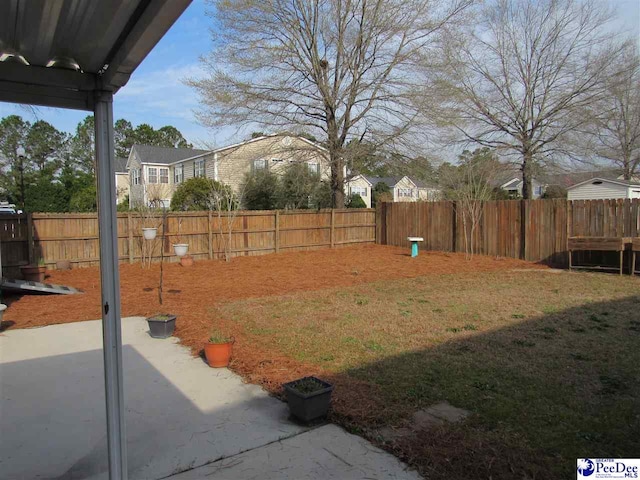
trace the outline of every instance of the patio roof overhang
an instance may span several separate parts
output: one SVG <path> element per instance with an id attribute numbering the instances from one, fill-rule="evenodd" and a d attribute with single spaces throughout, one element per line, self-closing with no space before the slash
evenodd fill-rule
<path id="1" fill-rule="evenodd" d="M 122 367 L 122 347 L 120 326 L 119 271 L 118 266 L 112 95 L 127 83 L 132 73 L 188 6 L 192 0 L 50 0 L 44 1 L 22 0 L 0 1 L 0 101 L 91 111 L 95 114 L 95 137 L 102 302 L 103 339 L 109 469 L 109 479 L 116 480 L 127 479 L 126 445 Z"/>
<path id="2" fill-rule="evenodd" d="M 95 91 L 115 92 L 127 83 L 132 73 L 187 7 L 191 0 L 49 0 L 42 2 L 23 0 L 0 1 L 0 56 L 0 101 L 94 111 Z"/>

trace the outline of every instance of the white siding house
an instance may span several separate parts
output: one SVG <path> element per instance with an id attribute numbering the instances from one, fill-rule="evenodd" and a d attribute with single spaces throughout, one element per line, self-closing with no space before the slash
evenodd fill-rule
<path id="1" fill-rule="evenodd" d="M 513 177 L 507 181 L 499 184 L 499 188 L 509 193 L 514 198 L 522 197 L 524 183 L 521 177 Z M 537 199 L 541 197 L 544 193 L 545 189 L 544 185 L 534 178 L 532 181 L 532 198 Z"/>
<path id="2" fill-rule="evenodd" d="M 594 178 L 579 183 L 568 188 L 568 200 L 615 199 L 629 199 L 640 198 L 640 182 L 632 182 L 615 179 Z"/>
<path id="3" fill-rule="evenodd" d="M 362 198 L 365 203 L 367 208 L 371 208 L 372 196 L 372 192 L 373 186 L 369 180 L 363 175 L 357 175 L 346 182 L 345 183 L 345 194 L 348 196 L 352 194 L 358 194 Z"/>
<path id="4" fill-rule="evenodd" d="M 430 186 L 420 181 L 411 179 L 407 176 L 385 177 L 375 177 L 369 176 L 365 178 L 370 183 L 372 190 L 379 183 L 383 183 L 388 186 L 395 202 L 435 201 L 440 199 L 442 195 L 441 189 L 434 186 Z"/>

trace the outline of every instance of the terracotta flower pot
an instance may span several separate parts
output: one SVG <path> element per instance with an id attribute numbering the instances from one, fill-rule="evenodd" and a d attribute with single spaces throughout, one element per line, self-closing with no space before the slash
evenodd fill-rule
<path id="1" fill-rule="evenodd" d="M 186 255 L 186 256 L 180 258 L 180 264 L 184 267 L 190 267 L 194 264 L 194 260 L 193 259 L 190 255 Z"/>
<path id="2" fill-rule="evenodd" d="M 23 278 L 27 281 L 39 282 L 43 282 L 45 278 L 46 266 L 25 265 L 20 267 Z"/>
<path id="3" fill-rule="evenodd" d="M 217 368 L 227 367 L 229 363 L 232 352 L 233 340 L 226 343 L 209 343 L 205 344 L 204 349 L 206 360 L 210 367 Z"/>

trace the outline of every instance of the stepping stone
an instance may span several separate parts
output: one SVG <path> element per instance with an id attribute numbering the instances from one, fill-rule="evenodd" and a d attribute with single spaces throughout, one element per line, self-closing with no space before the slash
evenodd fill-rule
<path id="1" fill-rule="evenodd" d="M 377 433 L 384 441 L 392 443 L 402 438 L 410 436 L 419 431 L 426 430 L 449 423 L 456 423 L 462 421 L 472 413 L 460 408 L 455 407 L 446 402 L 441 402 L 423 410 L 417 411 L 413 414 L 411 423 L 408 428 L 404 427 L 397 428 L 389 427 L 380 428 Z"/>
<path id="2" fill-rule="evenodd" d="M 429 407 L 426 412 L 436 417 L 451 423 L 455 423 L 463 420 L 470 415 L 471 412 L 460 408 L 455 407 L 446 402 L 442 402 Z"/>
<path id="3" fill-rule="evenodd" d="M 422 430 L 448 423 L 456 423 L 461 421 L 468 417 L 471 412 L 460 408 L 455 407 L 446 402 L 441 402 L 426 409 L 415 412 L 412 418 L 412 428 L 415 430 Z"/>

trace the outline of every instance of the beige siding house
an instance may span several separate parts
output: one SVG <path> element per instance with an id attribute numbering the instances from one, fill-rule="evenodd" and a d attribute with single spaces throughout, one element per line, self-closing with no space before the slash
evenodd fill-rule
<path id="1" fill-rule="evenodd" d="M 132 147 L 127 163 L 130 186 L 130 205 L 148 204 L 153 201 L 169 206 L 171 198 L 177 185 L 190 178 L 200 176 L 210 178 L 230 186 L 236 193 L 240 193 L 246 174 L 250 172 L 266 169 L 281 173 L 291 163 L 304 163 L 315 172 L 319 173 L 322 179 L 330 179 L 330 168 L 326 149 L 304 138 L 284 135 L 269 135 L 213 150 L 181 149 L 136 145 Z"/>
<path id="2" fill-rule="evenodd" d="M 126 167 L 127 163 L 127 158 L 117 157 L 115 159 L 115 171 L 116 193 L 116 203 L 120 204 L 124 202 L 129 194 L 129 174 Z"/>

